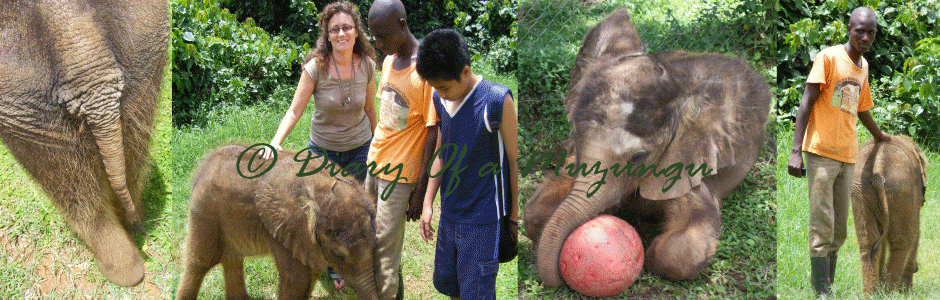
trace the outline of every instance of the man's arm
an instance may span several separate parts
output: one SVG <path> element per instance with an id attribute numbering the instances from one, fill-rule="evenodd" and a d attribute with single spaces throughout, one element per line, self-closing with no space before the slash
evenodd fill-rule
<path id="1" fill-rule="evenodd" d="M 880 129 L 877 125 L 870 113 L 870 109 L 859 113 L 858 112 L 858 117 L 866 129 L 871 133 L 873 137 L 876 141 L 881 142 L 890 141 L 891 137 Z"/>
<path id="2" fill-rule="evenodd" d="M 415 182 L 415 187 L 409 199 L 409 206 L 406 215 L 407 221 L 413 221 L 417 220 L 421 217 L 424 199 L 428 185 L 428 167 L 432 164 L 431 157 L 436 149 L 438 134 L 438 126 L 435 125 L 426 127 L 428 131 L 426 138 L 422 155 L 421 168 L 417 179 Z"/>
<path id="3" fill-rule="evenodd" d="M 799 178 L 804 176 L 802 173 L 803 166 L 802 149 L 803 140 L 805 135 L 806 128 L 813 106 L 818 98 L 820 89 L 820 83 L 806 83 L 800 106 L 797 113 L 794 134 L 793 143 L 788 164 L 788 173 L 792 176 Z"/>

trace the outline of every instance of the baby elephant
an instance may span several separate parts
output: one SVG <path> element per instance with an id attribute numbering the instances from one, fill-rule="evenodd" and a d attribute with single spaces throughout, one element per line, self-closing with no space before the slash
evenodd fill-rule
<path id="1" fill-rule="evenodd" d="M 878 143 L 869 142 L 860 149 L 856 166 L 852 202 L 856 231 L 860 252 L 864 291 L 870 294 L 884 277 L 887 281 L 887 287 L 891 290 L 909 291 L 912 284 L 912 276 L 918 269 L 916 259 L 919 241 L 920 213 L 925 199 L 926 159 L 916 144 L 908 136 L 893 136 L 891 141 Z M 885 257 L 888 249 L 884 243 L 890 244 L 890 257 L 886 264 Z"/>
<path id="2" fill-rule="evenodd" d="M 243 257 L 271 253 L 274 257 L 280 279 L 278 299 L 306 299 L 322 271 L 331 266 L 348 281 L 360 299 L 376 299 L 376 289 L 373 271 L 375 197 L 369 197 L 361 185 L 351 177 L 332 177 L 325 171 L 298 178 L 297 174 L 304 166 L 308 172 L 313 169 L 305 164 L 294 161 L 294 153 L 284 151 L 279 153 L 277 161 L 262 161 L 254 151 L 246 151 L 246 146 L 226 145 L 213 151 L 193 173 L 193 184 L 191 190 L 188 241 L 185 251 L 184 270 L 177 293 L 177 299 L 196 299 L 204 275 L 219 262 L 223 265 L 226 299 L 250 299 L 245 288 L 243 269 Z M 264 170 L 272 163 L 276 163 L 270 170 L 255 178 L 245 169 Z M 320 166 L 323 160 L 315 158 L 308 161 L 311 166 Z"/>

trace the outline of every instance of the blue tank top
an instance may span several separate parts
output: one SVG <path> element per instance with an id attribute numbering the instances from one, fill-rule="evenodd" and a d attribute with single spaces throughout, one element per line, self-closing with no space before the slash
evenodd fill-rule
<path id="1" fill-rule="evenodd" d="M 444 169 L 441 175 L 441 217 L 453 222 L 477 225 L 492 224 L 508 214 L 508 201 L 511 196 L 509 182 L 509 164 L 503 141 L 498 129 L 501 121 L 504 98 L 510 92 L 508 88 L 482 78 L 464 102 L 460 104 L 452 115 L 445 110 L 441 98 L 434 92 L 433 103 L 440 120 L 441 147 L 436 151 L 442 160 Z"/>

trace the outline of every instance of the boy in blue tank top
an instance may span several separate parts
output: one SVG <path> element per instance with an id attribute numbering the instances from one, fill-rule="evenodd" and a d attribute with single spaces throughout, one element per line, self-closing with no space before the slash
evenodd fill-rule
<path id="1" fill-rule="evenodd" d="M 510 91 L 506 87 L 489 81 L 473 73 L 470 67 L 469 49 L 458 32 L 448 29 L 438 30 L 428 33 L 419 46 L 416 66 L 418 74 L 434 88 L 433 103 L 440 120 L 438 143 L 432 166 L 420 224 L 421 234 L 427 243 L 433 236 L 434 229 L 430 225 L 433 216 L 432 203 L 439 188 L 441 197 L 441 212 L 436 249 L 433 282 L 438 291 L 453 298 L 470 299 L 495 299 L 495 278 L 499 267 L 498 250 L 500 230 L 509 230 L 516 234 L 518 216 L 516 199 L 518 195 L 517 140 L 518 122 Z M 502 218 L 510 218 L 510 228 L 500 228 Z"/>

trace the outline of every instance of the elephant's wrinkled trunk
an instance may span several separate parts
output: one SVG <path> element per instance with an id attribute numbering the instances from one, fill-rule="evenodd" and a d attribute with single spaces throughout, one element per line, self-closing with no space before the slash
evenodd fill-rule
<path id="1" fill-rule="evenodd" d="M 104 169 L 109 179 L 112 188 L 124 210 L 127 221 L 140 229 L 140 218 L 128 189 L 125 165 L 124 140 L 121 121 L 121 100 L 124 95 L 127 75 L 113 51 L 108 38 L 93 24 L 99 24 L 99 20 L 87 3 L 63 1 L 44 1 L 39 4 L 42 17 L 46 19 L 49 29 L 52 49 L 57 56 L 55 60 L 61 70 L 54 93 L 54 101 L 72 115 L 85 120 L 90 127 L 101 156 Z"/>
<path id="2" fill-rule="evenodd" d="M 353 289 L 357 295 L 359 299 L 377 299 L 378 291 L 376 284 L 373 270 L 371 268 L 367 268 L 359 272 L 359 276 L 353 278 L 350 282 Z M 371 262 L 368 266 L 371 267 Z"/>
<path id="3" fill-rule="evenodd" d="M 138 230 L 143 230 L 140 223 L 141 219 L 140 215 L 137 211 L 129 191 L 127 183 L 125 164 L 125 158 L 122 132 L 119 117 L 108 121 L 102 121 L 100 125 L 94 122 L 93 132 L 102 157 L 102 161 L 111 186 L 120 203 L 124 209 L 125 217 L 128 222 L 136 226 Z"/>
<path id="4" fill-rule="evenodd" d="M 590 187 L 602 179 L 601 175 L 590 175 L 576 178 L 570 193 L 557 208 L 543 229 L 539 243 L 537 257 L 539 275 L 545 284 L 549 286 L 560 286 L 564 284 L 559 271 L 559 258 L 562 246 L 569 234 L 576 228 L 594 217 L 620 200 L 623 187 L 620 182 L 614 183 L 608 182 L 600 187 L 594 195 L 588 197 L 587 194 Z"/>

